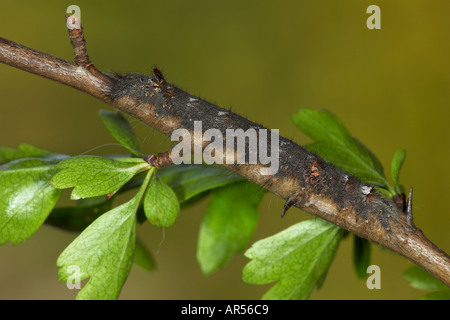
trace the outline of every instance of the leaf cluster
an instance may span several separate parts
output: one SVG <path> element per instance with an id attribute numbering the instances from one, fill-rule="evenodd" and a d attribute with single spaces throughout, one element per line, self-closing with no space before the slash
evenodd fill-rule
<path id="1" fill-rule="evenodd" d="M 17 149 L 0 148 L 0 245 L 11 241 L 14 246 L 30 238 L 44 222 L 63 229 L 78 232 L 78 236 L 61 254 L 57 260 L 59 281 L 74 283 L 89 279 L 77 296 L 77 299 L 117 299 L 134 262 L 148 270 L 154 269 L 156 264 L 151 254 L 136 236 L 136 225 L 147 221 L 157 227 L 165 228 L 174 225 L 181 208 L 200 200 L 212 191 L 211 200 L 200 232 L 198 261 L 204 273 L 210 273 L 225 265 L 233 253 L 243 250 L 257 224 L 257 207 L 264 193 L 255 185 L 245 181 L 241 177 L 215 166 L 195 165 L 181 165 L 155 169 L 143 160 L 138 141 L 126 118 L 122 114 L 101 110 L 99 114 L 105 126 L 111 134 L 132 155 L 107 157 L 88 155 L 74 157 L 48 152 L 27 144 L 20 145 Z M 63 189 L 71 189 L 70 198 L 75 201 L 73 206 L 63 207 L 56 206 Z M 120 195 L 136 188 L 136 194 L 130 199 L 115 206 Z M 230 199 L 234 201 L 236 210 L 230 220 L 226 204 Z M 251 197 L 255 199 L 250 205 L 247 201 Z M 216 256 L 219 246 L 221 254 Z M 237 195 L 240 199 L 232 199 Z"/>

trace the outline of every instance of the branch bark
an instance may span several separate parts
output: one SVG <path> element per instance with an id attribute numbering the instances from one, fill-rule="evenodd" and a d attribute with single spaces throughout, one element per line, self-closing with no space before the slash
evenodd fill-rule
<path id="1" fill-rule="evenodd" d="M 357 235 L 379 244 L 407 258 L 432 274 L 450 287 L 450 257 L 425 237 L 421 231 L 414 225 L 411 211 L 401 212 L 392 200 L 385 197 L 371 187 L 339 169 L 286 138 L 280 137 L 279 158 L 279 171 L 273 175 L 263 175 L 260 170 L 266 167 L 262 164 L 223 164 L 222 166 L 263 187 L 287 201 L 283 213 L 292 205 L 332 223 Z M 69 34 L 75 53 L 75 62 L 64 60 L 5 39 L 0 37 L 0 62 L 33 73 L 69 86 L 91 95 L 142 121 L 169 136 L 177 129 L 186 129 L 194 137 L 194 121 L 202 121 L 202 132 L 212 128 L 219 129 L 225 137 L 226 129 L 265 129 L 261 126 L 230 111 L 219 107 L 183 91 L 166 81 L 157 69 L 154 76 L 146 76 L 134 74 L 122 76 L 102 73 L 89 60 L 81 27 L 69 29 Z"/>

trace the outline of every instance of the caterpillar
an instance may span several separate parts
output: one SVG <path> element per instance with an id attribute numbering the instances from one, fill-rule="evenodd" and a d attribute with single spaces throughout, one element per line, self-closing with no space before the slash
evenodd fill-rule
<path id="1" fill-rule="evenodd" d="M 324 203 L 330 206 L 329 215 L 330 220 L 336 220 L 336 210 L 341 213 L 351 213 L 355 215 L 355 219 L 361 219 L 366 223 L 377 220 L 383 229 L 389 230 L 389 219 L 398 217 L 398 210 L 394 202 L 382 195 L 374 188 L 370 184 L 364 183 L 352 175 L 339 169 L 316 154 L 312 153 L 288 139 L 280 136 L 279 147 L 279 169 L 275 174 L 266 176 L 256 173 L 266 166 L 260 162 L 251 165 L 247 160 L 242 164 L 222 164 L 230 170 L 236 172 L 263 187 L 270 190 L 277 189 L 276 194 L 287 200 L 282 212 L 282 216 L 293 205 L 311 212 L 318 210 L 318 202 L 320 200 L 322 212 Z M 155 68 L 153 77 L 137 74 L 114 75 L 114 84 L 105 94 L 117 104 L 135 116 L 152 119 L 150 124 L 166 134 L 170 136 L 174 130 L 182 128 L 193 134 L 195 121 L 203 121 L 203 133 L 210 129 L 218 130 L 225 136 L 226 131 L 239 128 L 243 130 L 253 129 L 257 130 L 266 129 L 261 125 L 253 122 L 229 110 L 224 109 L 180 89 L 166 81 L 160 70 Z M 272 154 L 271 143 L 267 143 L 268 152 Z M 249 142 L 246 140 L 246 147 L 249 148 Z M 203 149 L 209 144 L 205 142 Z M 277 184 L 279 188 L 271 188 Z M 279 189 L 280 184 L 285 187 Z"/>

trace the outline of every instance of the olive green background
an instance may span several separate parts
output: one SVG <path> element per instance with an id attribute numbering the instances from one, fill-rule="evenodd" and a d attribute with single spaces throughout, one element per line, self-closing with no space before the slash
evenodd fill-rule
<path id="1" fill-rule="evenodd" d="M 398 148 L 407 149 L 407 158 L 400 176 L 401 182 L 406 188 L 414 187 L 414 221 L 431 240 L 446 251 L 450 251 L 448 201 L 450 174 L 450 133 L 449 129 L 450 83 L 450 2 L 445 0 L 422 1 L 342 0 L 314 1 L 193 1 L 189 0 L 157 1 L 2 1 L 0 5 L 0 36 L 66 59 L 73 58 L 64 18 L 67 5 L 76 4 L 81 7 L 81 16 L 91 60 L 103 71 L 150 73 L 156 64 L 169 81 L 188 91 L 272 128 L 280 129 L 280 134 L 303 144 L 309 141 L 289 120 L 299 107 L 329 110 L 337 115 L 353 133 L 380 158 L 389 176 L 391 158 Z M 37 76 L 0 64 L 0 145 L 11 147 L 26 142 L 47 150 L 74 155 L 85 153 L 101 155 L 123 151 L 104 128 L 98 115 L 98 110 L 109 106 L 83 93 Z M 196 260 L 196 249 L 199 226 L 208 199 L 182 212 L 174 227 L 163 230 L 144 224 L 138 228 L 138 235 L 154 254 L 158 266 L 155 272 L 147 272 L 134 265 L 120 299 L 259 299 L 270 286 L 256 286 L 242 283 L 241 270 L 248 261 L 242 254 L 235 256 L 225 268 L 209 276 L 202 275 Z M 56 258 L 76 235 L 44 225 L 26 242 L 16 246 L 8 244 L 0 247 L 0 299 L 72 299 L 76 294 L 57 280 Z M 311 299 L 415 299 L 424 292 L 411 288 L 401 275 L 412 264 L 400 256 L 373 245 L 372 263 L 381 267 L 381 290 L 368 290 L 364 280 L 357 279 L 352 264 L 352 242 L 349 236 L 341 244 L 323 287 L 312 294 Z M 260 209 L 260 222 L 251 243 L 280 231 L 295 223 L 312 216 L 292 208 L 284 219 L 279 219 L 283 202 L 271 193 L 265 197 Z M 145 153 L 164 151 L 170 144 L 168 138 L 134 119 L 132 123 Z M 373 3 L 381 7 L 381 30 L 370 30 L 366 27 L 367 7 Z M 62 204 L 69 202 L 65 192 Z"/>

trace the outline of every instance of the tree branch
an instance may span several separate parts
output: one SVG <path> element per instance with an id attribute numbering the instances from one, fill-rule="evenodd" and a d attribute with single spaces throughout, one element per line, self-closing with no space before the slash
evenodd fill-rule
<path id="1" fill-rule="evenodd" d="M 267 168 L 262 164 L 228 164 L 224 161 L 223 167 L 238 174 L 286 200 L 283 215 L 292 205 L 400 254 L 425 269 L 450 287 L 450 257 L 426 238 L 413 222 L 411 210 L 402 211 L 398 209 L 394 202 L 379 193 L 369 185 L 344 172 L 286 138 L 280 137 L 279 158 L 279 171 L 273 175 L 263 175 L 260 170 Z M 2 38 L 0 38 L 0 62 L 33 73 L 69 86 L 91 95 L 142 121 L 169 136 L 177 129 L 186 129 L 193 137 L 195 121 L 202 121 L 202 132 L 214 128 L 220 130 L 224 136 L 227 129 L 264 129 L 264 127 L 225 109 L 221 108 L 181 90 L 166 81 L 157 69 L 154 76 L 146 76 L 134 74 L 121 76 L 103 74 L 89 60 L 81 27 L 69 28 L 69 36 L 75 52 L 75 62 L 61 59 Z M 70 19 L 67 26 L 78 22 Z M 201 154 L 202 150 L 193 149 L 194 153 Z"/>

